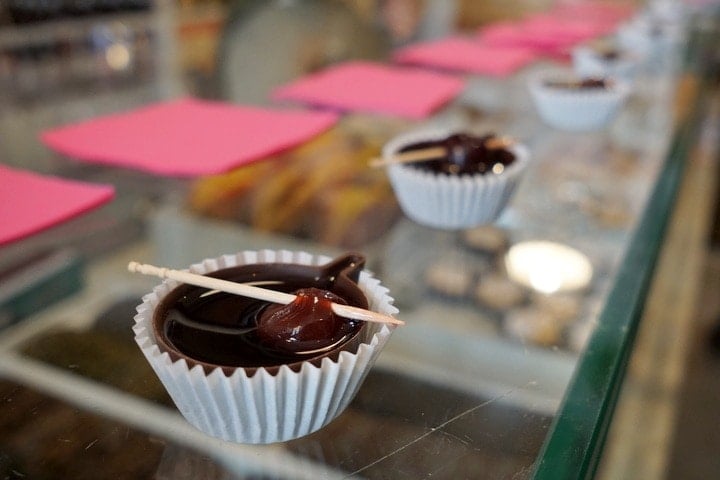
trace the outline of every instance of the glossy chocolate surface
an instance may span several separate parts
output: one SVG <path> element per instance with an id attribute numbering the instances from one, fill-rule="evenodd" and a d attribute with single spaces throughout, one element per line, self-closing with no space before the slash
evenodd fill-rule
<path id="1" fill-rule="evenodd" d="M 425 161 L 409 164 L 413 167 L 438 173 L 453 175 L 498 174 L 503 172 L 505 167 L 515 162 L 515 156 L 509 149 L 493 144 L 499 139 L 495 135 L 475 136 L 463 133 L 458 133 L 439 140 L 420 142 L 405 146 L 399 152 L 404 152 L 435 147 L 442 147 L 448 152 L 444 156 Z"/>
<path id="2" fill-rule="evenodd" d="M 356 283 L 365 259 L 360 255 L 348 254 L 322 266 L 277 263 L 242 265 L 213 272 L 210 276 L 241 282 L 263 282 L 262 287 L 289 293 L 308 288 L 291 304 L 283 306 L 245 297 L 188 285 L 179 286 L 164 298 L 155 311 L 153 322 L 159 345 L 176 359 L 181 357 L 207 367 L 271 367 L 297 363 L 339 353 L 351 339 L 356 338 L 364 324 L 338 317 L 330 311 L 330 301 L 366 308 L 368 301 Z"/>
<path id="3" fill-rule="evenodd" d="M 546 87 L 559 88 L 571 90 L 587 90 L 604 89 L 610 87 L 610 82 L 601 78 L 583 78 L 585 79 L 569 80 L 549 80 L 545 82 Z"/>

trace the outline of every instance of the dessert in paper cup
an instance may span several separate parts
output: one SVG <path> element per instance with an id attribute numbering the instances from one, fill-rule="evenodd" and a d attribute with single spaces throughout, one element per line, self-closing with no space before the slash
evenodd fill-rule
<path id="1" fill-rule="evenodd" d="M 630 93 L 631 89 L 628 82 L 615 78 L 582 78 L 565 69 L 542 71 L 529 80 L 529 89 L 536 108 L 542 120 L 548 125 L 560 130 L 583 132 L 602 129 L 614 119 Z"/>
<path id="2" fill-rule="evenodd" d="M 633 53 L 619 48 L 609 47 L 600 47 L 596 48 L 589 46 L 580 46 L 573 49 L 572 54 L 573 69 L 578 76 L 582 78 L 594 77 L 607 78 L 614 78 L 629 82 L 633 82 L 638 73 L 641 60 L 639 54 Z"/>
<path id="3" fill-rule="evenodd" d="M 452 230 L 469 228 L 494 222 L 507 205 L 528 164 L 529 154 L 527 148 L 508 139 L 491 134 L 480 137 L 439 128 L 407 132 L 391 140 L 383 148 L 383 160 L 388 163 L 387 172 L 398 201 L 405 215 L 419 224 L 435 228 Z M 403 153 L 427 148 L 444 149 L 444 154 L 429 161 L 406 163 L 393 163 L 393 159 Z"/>
<path id="4" fill-rule="evenodd" d="M 189 272 L 239 282 L 248 282 L 269 289 L 296 293 L 296 299 L 310 300 L 279 305 L 166 279 L 145 296 L 137 309 L 134 328 L 136 342 L 187 422 L 210 436 L 238 443 L 266 444 L 297 438 L 316 431 L 337 417 L 350 403 L 395 328 L 385 323 L 353 321 L 339 317 L 323 318 L 323 322 L 303 323 L 317 312 L 303 309 L 321 308 L 324 303 L 342 303 L 387 315 L 398 313 L 387 289 L 364 268 L 364 256 L 350 253 L 335 259 L 301 252 L 262 250 L 242 252 L 205 260 L 190 267 Z M 302 295 L 307 290 L 313 293 L 306 298 Z"/>
<path id="5" fill-rule="evenodd" d="M 658 67 L 673 60 L 686 40 L 684 21 L 682 15 L 671 10 L 664 13 L 659 11 L 654 12 L 646 12 L 621 25 L 617 33 L 617 41 L 623 48 L 642 55 L 649 67 Z"/>

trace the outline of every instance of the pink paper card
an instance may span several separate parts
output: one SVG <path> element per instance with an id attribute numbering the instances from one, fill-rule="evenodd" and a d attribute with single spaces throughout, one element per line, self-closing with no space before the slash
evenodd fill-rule
<path id="1" fill-rule="evenodd" d="M 167 176 L 197 176 L 221 173 L 266 157 L 304 142 L 332 127 L 339 119 L 334 113 L 261 108 L 189 99 L 181 99 L 164 103 L 155 104 L 124 113 L 106 116 L 46 131 L 41 136 L 43 142 L 51 148 L 67 156 L 88 162 L 136 169 Z"/>
<path id="2" fill-rule="evenodd" d="M 539 56 L 536 51 L 522 47 L 509 47 L 486 45 L 475 40 L 457 37 L 445 39 L 408 46 L 396 52 L 394 56 L 395 61 L 402 63 L 421 65 L 443 69 L 499 77 L 507 76 L 533 61 Z"/>
<path id="3" fill-rule="evenodd" d="M 553 35 L 562 38 L 566 38 L 571 41 L 582 41 L 599 36 L 611 33 L 616 27 L 616 22 L 610 22 L 602 20 L 589 18 L 565 18 L 549 14 L 540 14 L 526 18 L 522 23 L 523 28 L 534 34 L 551 36 Z"/>
<path id="4" fill-rule="evenodd" d="M 114 195 L 114 187 L 107 185 L 92 184 L 41 175 L 0 165 L 0 245 L 15 241 L 63 222 L 97 207 L 111 200 Z"/>
<path id="5" fill-rule="evenodd" d="M 553 54 L 560 50 L 568 49 L 578 42 L 574 39 L 570 39 L 564 36 L 558 36 L 551 33 L 535 32 L 527 30 L 522 22 L 503 22 L 490 25 L 480 30 L 478 34 L 478 40 L 488 45 L 521 48 L 529 48 L 535 50 L 536 52 Z"/>
<path id="6" fill-rule="evenodd" d="M 584 41 L 600 36 L 605 31 L 599 27 L 553 21 L 541 17 L 535 19 L 531 18 L 520 22 L 507 22 L 494 24 L 481 29 L 477 35 L 478 40 L 489 45 L 532 49 L 539 54 L 556 58 L 566 58 L 569 54 L 573 47 Z"/>
<path id="7" fill-rule="evenodd" d="M 462 90 L 464 83 L 461 79 L 448 75 L 411 68 L 399 67 L 359 61 L 341 64 L 302 78 L 279 88 L 273 92 L 273 98 L 277 100 L 293 101 L 343 111 L 373 113 L 417 119 L 425 118 L 450 101 Z"/>
<path id="8" fill-rule="evenodd" d="M 587 0 L 568 0 L 559 2 L 546 14 L 556 17 L 588 20 L 596 22 L 604 22 L 616 24 L 632 16 L 636 10 L 636 6 L 614 2 Z"/>

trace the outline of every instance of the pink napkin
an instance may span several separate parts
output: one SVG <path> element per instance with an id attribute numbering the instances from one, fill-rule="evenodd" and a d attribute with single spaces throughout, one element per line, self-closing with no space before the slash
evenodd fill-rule
<path id="1" fill-rule="evenodd" d="M 114 195 L 114 187 L 107 185 L 99 185 L 45 176 L 0 165 L 0 228 L 0 245 L 17 240 L 50 227 L 95 208 L 111 200 Z"/>
<path id="2" fill-rule="evenodd" d="M 501 22 L 490 25 L 481 29 L 478 34 L 478 38 L 484 43 L 497 46 L 509 46 L 529 48 L 542 53 L 553 55 L 569 50 L 574 46 L 580 43 L 609 33 L 615 29 L 616 23 L 603 20 L 594 20 L 590 18 L 568 18 L 545 14 L 541 14 L 528 17 L 523 20 L 515 22 Z"/>
<path id="3" fill-rule="evenodd" d="M 566 50 L 578 42 L 573 39 L 569 39 L 565 37 L 559 37 L 551 33 L 547 34 L 540 32 L 532 32 L 525 29 L 522 22 L 502 22 L 493 24 L 483 28 L 478 34 L 478 39 L 482 42 L 489 45 L 498 46 L 522 48 L 529 48 L 539 53 L 546 54 L 554 54 L 559 51 Z"/>
<path id="4" fill-rule="evenodd" d="M 603 18 L 595 18 L 591 17 L 577 18 L 565 17 L 552 14 L 538 14 L 526 18 L 522 23 L 523 27 L 532 33 L 549 36 L 555 36 L 572 41 L 582 41 L 610 33 L 615 30 L 617 23 L 613 20 L 607 20 Z"/>
<path id="5" fill-rule="evenodd" d="M 509 75 L 536 59 L 540 55 L 534 50 L 522 47 L 507 47 L 487 45 L 472 39 L 455 37 L 408 46 L 395 53 L 394 58 L 397 62 L 422 65 L 457 71 L 500 77 Z"/>
<path id="6" fill-rule="evenodd" d="M 568 0 L 559 2 L 546 14 L 556 17 L 577 19 L 617 24 L 633 15 L 637 9 L 634 5 L 590 0 Z"/>
<path id="7" fill-rule="evenodd" d="M 425 118 L 452 99 L 460 92 L 464 85 L 462 80 L 451 76 L 415 69 L 364 62 L 347 62 L 299 79 L 274 91 L 273 98 L 277 100 L 288 100 L 345 111 L 368 112 L 418 119 Z"/>
<path id="8" fill-rule="evenodd" d="M 183 99 L 152 105 L 121 114 L 111 115 L 46 131 L 41 135 L 45 144 L 63 154 L 83 161 L 137 169 L 168 176 L 195 176 L 221 173 L 231 169 L 263 158 L 306 141 L 333 126 L 338 120 L 338 116 L 328 112 L 314 112 L 260 108 L 189 99 Z"/>

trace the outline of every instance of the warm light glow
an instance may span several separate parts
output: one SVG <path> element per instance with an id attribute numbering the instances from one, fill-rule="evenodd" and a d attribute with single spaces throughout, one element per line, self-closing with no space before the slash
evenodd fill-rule
<path id="1" fill-rule="evenodd" d="M 582 289 L 588 286 L 592 277 L 592 267 L 586 256 L 580 252 L 565 245 L 544 241 L 529 241 L 517 244 L 510 248 L 505 258 L 505 262 L 508 275 L 511 279 L 525 286 L 546 294 L 571 291 Z"/>
<path id="2" fill-rule="evenodd" d="M 108 48 L 105 53 L 106 63 L 114 70 L 123 70 L 127 69 L 130 63 L 130 52 L 126 45 L 115 43 Z"/>
<path id="3" fill-rule="evenodd" d="M 536 290 L 548 294 L 557 292 L 562 288 L 563 280 L 558 272 L 552 271 L 553 266 L 547 261 L 540 259 L 536 259 L 537 261 L 533 264 L 529 266 L 528 279 L 530 286 Z"/>

